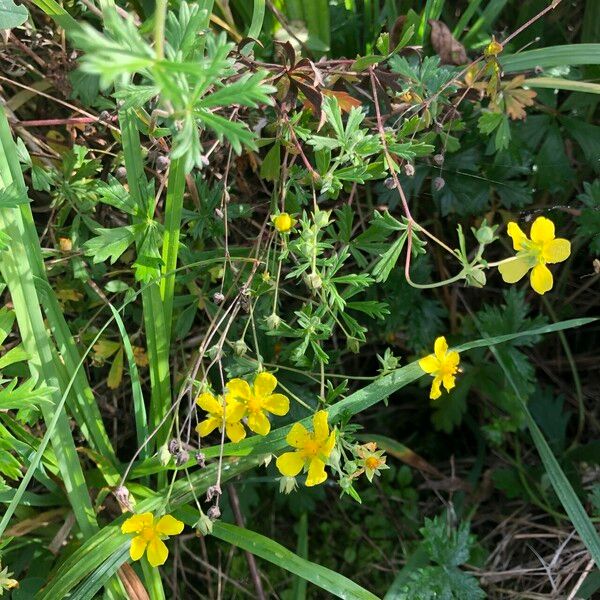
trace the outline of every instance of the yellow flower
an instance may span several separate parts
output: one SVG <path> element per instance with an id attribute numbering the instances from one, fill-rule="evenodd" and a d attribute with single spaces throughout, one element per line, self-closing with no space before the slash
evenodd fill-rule
<path id="1" fill-rule="evenodd" d="M 152 513 L 149 512 L 131 516 L 120 526 L 123 534 L 137 534 L 132 540 L 130 550 L 131 560 L 138 561 L 146 551 L 149 563 L 154 567 L 159 566 L 165 563 L 168 555 L 168 549 L 162 540 L 169 536 L 181 534 L 185 524 L 169 515 L 165 515 L 156 521 Z"/>
<path id="2" fill-rule="evenodd" d="M 458 370 L 459 360 L 460 362 L 459 353 L 455 351 L 448 351 L 448 346 L 445 337 L 441 336 L 435 340 L 434 349 L 434 354 L 429 355 L 419 360 L 419 365 L 422 370 L 434 377 L 431 388 L 430 395 L 430 399 L 438 399 L 441 395 L 441 383 L 448 392 L 455 386 L 455 375 Z"/>
<path id="3" fill-rule="evenodd" d="M 325 481 L 327 477 L 325 470 L 325 465 L 335 445 L 335 431 L 330 432 L 327 421 L 329 414 L 325 411 L 319 411 L 313 417 L 313 432 L 309 432 L 301 423 L 295 423 L 286 437 L 286 442 L 297 450 L 284 453 L 277 458 L 276 464 L 279 471 L 286 477 L 295 477 L 303 468 L 308 471 L 306 486 L 315 486 Z"/>
<path id="4" fill-rule="evenodd" d="M 282 394 L 273 392 L 277 385 L 277 380 L 275 376 L 269 373 L 264 372 L 259 374 L 255 377 L 252 387 L 244 380 L 237 378 L 228 382 L 226 386 L 228 391 L 227 400 L 238 405 L 242 405 L 247 416 L 248 427 L 254 432 L 261 435 L 267 435 L 272 427 L 266 413 L 270 413 L 280 416 L 285 415 L 289 410 L 289 399 Z"/>
<path id="5" fill-rule="evenodd" d="M 285 212 L 273 217 L 273 223 L 276 229 L 281 233 L 286 233 L 290 231 L 295 225 L 295 221 L 289 214 Z"/>
<path id="6" fill-rule="evenodd" d="M 228 397 L 226 401 L 220 396 L 216 397 L 212 394 L 208 392 L 202 392 L 195 401 L 207 414 L 207 418 L 198 424 L 196 428 L 197 433 L 202 437 L 208 436 L 216 427 L 221 431 L 225 422 L 225 431 L 228 438 L 233 442 L 238 442 L 246 437 L 246 432 L 240 420 L 245 416 L 245 406 L 232 398 Z"/>
<path id="7" fill-rule="evenodd" d="M 531 268 L 530 281 L 533 290 L 542 295 L 553 287 L 553 279 L 552 274 L 546 265 L 561 262 L 568 258 L 571 251 L 570 242 L 562 238 L 555 238 L 555 227 L 552 221 L 544 217 L 538 217 L 534 222 L 530 230 L 531 239 L 528 238 L 515 222 L 509 222 L 508 227 L 508 234 L 512 239 L 514 248 L 517 252 L 516 257 L 500 264 L 498 268 L 504 281 L 508 283 L 517 283 Z"/>

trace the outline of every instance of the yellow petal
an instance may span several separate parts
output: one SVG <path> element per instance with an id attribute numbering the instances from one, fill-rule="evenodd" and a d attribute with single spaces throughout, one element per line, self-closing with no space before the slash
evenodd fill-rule
<path id="1" fill-rule="evenodd" d="M 557 263 L 565 261 L 569 256 L 571 252 L 571 245 L 568 240 L 561 238 L 557 238 L 543 245 L 542 256 L 547 263 Z"/>
<path id="2" fill-rule="evenodd" d="M 295 477 L 302 469 L 304 465 L 304 460 L 299 452 L 286 452 L 278 457 L 276 461 L 276 465 L 281 474 L 288 477 Z"/>
<path id="3" fill-rule="evenodd" d="M 166 546 L 162 540 L 158 537 L 154 537 L 148 544 L 147 551 L 147 557 L 149 562 L 151 566 L 156 567 L 164 564 L 168 556 L 168 550 Z"/>
<path id="4" fill-rule="evenodd" d="M 315 437 L 315 440 L 320 441 L 325 441 L 329 435 L 329 429 L 327 421 L 328 417 L 327 411 L 321 410 L 316 413 L 313 417 L 313 425 Z"/>
<path id="5" fill-rule="evenodd" d="M 143 555 L 146 548 L 148 542 L 141 536 L 137 536 L 132 539 L 130 550 L 130 556 L 133 561 L 139 560 Z"/>
<path id="6" fill-rule="evenodd" d="M 148 527 L 152 526 L 153 522 L 153 516 L 151 512 L 147 512 L 132 516 L 123 522 L 121 529 L 122 533 L 126 534 L 129 533 L 139 533 L 144 527 Z"/>
<path id="7" fill-rule="evenodd" d="M 445 360 L 445 364 L 448 366 L 453 367 L 457 367 L 460 361 L 460 356 L 458 352 L 456 351 L 451 351 L 447 353 Z"/>
<path id="8" fill-rule="evenodd" d="M 530 281 L 532 287 L 538 294 L 542 295 L 553 287 L 553 276 L 549 269 L 544 264 L 539 264 L 534 267 L 531 272 Z"/>
<path id="9" fill-rule="evenodd" d="M 519 255 L 515 258 L 506 262 L 500 264 L 498 268 L 503 280 L 507 283 L 516 283 L 523 277 L 532 266 L 530 256 L 524 255 Z"/>
<path id="10" fill-rule="evenodd" d="M 271 428 L 269 420 L 263 412 L 259 411 L 250 414 L 248 418 L 248 427 L 254 432 L 258 434 L 263 436 L 268 434 Z"/>
<path id="11" fill-rule="evenodd" d="M 432 383 L 431 389 L 430 392 L 430 399 L 431 399 L 435 400 L 441 396 L 441 391 L 440 387 L 443 380 L 439 377 L 435 377 Z"/>
<path id="12" fill-rule="evenodd" d="M 448 349 L 448 345 L 446 340 L 444 336 L 440 336 L 435 340 L 434 347 L 434 353 L 436 357 L 440 360 L 444 358 Z"/>
<path id="13" fill-rule="evenodd" d="M 436 372 L 440 367 L 440 362 L 433 353 L 419 360 L 419 367 L 424 371 L 429 374 Z"/>
<path id="14" fill-rule="evenodd" d="M 445 375 L 443 378 L 443 383 L 444 387 L 448 392 L 453 388 L 455 387 L 455 376 L 453 375 Z"/>
<path id="15" fill-rule="evenodd" d="M 289 409 L 289 399 L 282 394 L 272 394 L 263 399 L 262 407 L 269 412 L 279 416 L 282 416 L 288 413 Z"/>
<path id="16" fill-rule="evenodd" d="M 181 533 L 184 527 L 184 523 L 176 519 L 170 515 L 165 515 L 160 518 L 156 526 L 156 532 L 163 535 L 169 536 L 173 535 L 177 535 Z"/>
<path id="17" fill-rule="evenodd" d="M 250 387 L 246 381 L 238 378 L 234 378 L 225 385 L 231 395 L 232 399 L 244 400 L 248 400 L 250 397 Z"/>
<path id="18" fill-rule="evenodd" d="M 553 222 L 545 217 L 538 217 L 534 222 L 531 228 L 530 236 L 532 241 L 538 244 L 544 244 L 554 239 L 555 235 L 555 227 Z"/>
<path id="19" fill-rule="evenodd" d="M 291 446 L 297 448 L 303 447 L 304 443 L 308 437 L 308 432 L 306 428 L 301 423 L 297 422 L 292 427 L 288 433 L 286 437 L 286 442 Z"/>
<path id="20" fill-rule="evenodd" d="M 221 404 L 214 395 L 208 392 L 203 392 L 197 397 L 196 402 L 205 412 L 210 413 L 218 413 L 222 412 L 222 406 Z"/>
<path id="21" fill-rule="evenodd" d="M 209 418 L 199 423 L 196 427 L 196 432 L 202 437 L 209 435 L 214 429 L 222 425 L 222 421 L 213 417 L 209 417 Z"/>
<path id="22" fill-rule="evenodd" d="M 277 385 L 277 379 L 271 373 L 262 372 L 257 375 L 255 379 L 253 384 L 254 390 L 255 395 L 262 398 L 269 395 L 273 392 Z"/>
<path id="23" fill-rule="evenodd" d="M 228 422 L 226 425 L 226 435 L 232 442 L 236 443 L 240 441 L 246 437 L 246 431 L 243 425 L 239 422 Z"/>
<path id="24" fill-rule="evenodd" d="M 306 481 L 306 486 L 311 487 L 319 484 L 323 482 L 327 479 L 327 475 L 325 471 L 325 463 L 321 460 L 317 458 L 313 458 L 310 462 L 308 473 Z"/>
<path id="25" fill-rule="evenodd" d="M 509 222 L 508 224 L 507 231 L 513 242 L 513 246 L 514 250 L 519 251 L 524 249 L 524 245 L 527 240 L 527 236 L 525 234 L 520 228 L 516 222 Z"/>
<path id="26" fill-rule="evenodd" d="M 332 451 L 335 444 L 335 437 L 336 439 L 335 431 L 332 431 L 327 440 L 321 449 L 321 453 L 324 457 L 328 458 Z"/>
<path id="27" fill-rule="evenodd" d="M 245 415 L 246 411 L 246 407 L 244 404 L 233 399 L 228 399 L 226 407 L 226 422 L 233 422 L 240 421 Z"/>

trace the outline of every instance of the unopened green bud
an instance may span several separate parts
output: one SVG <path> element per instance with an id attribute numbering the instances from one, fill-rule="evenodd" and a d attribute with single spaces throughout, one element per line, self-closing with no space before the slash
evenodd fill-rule
<path id="1" fill-rule="evenodd" d="M 211 535 L 213 528 L 213 522 L 205 513 L 201 511 L 199 518 L 194 527 L 199 534 L 203 536 Z"/>
<path id="2" fill-rule="evenodd" d="M 240 340 L 235 341 L 233 345 L 233 349 L 235 354 L 240 357 L 244 356 L 247 352 L 248 351 L 248 347 L 244 341 L 244 340 L 240 339 Z"/>
<path id="3" fill-rule="evenodd" d="M 278 328 L 282 321 L 282 320 L 276 313 L 272 313 L 269 317 L 266 318 L 266 323 L 269 330 L 274 330 Z"/>

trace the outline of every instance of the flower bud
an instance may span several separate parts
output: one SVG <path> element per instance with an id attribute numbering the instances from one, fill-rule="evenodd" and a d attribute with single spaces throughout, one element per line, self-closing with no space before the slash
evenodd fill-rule
<path id="1" fill-rule="evenodd" d="M 314 291 L 319 290 L 322 286 L 322 279 L 318 273 L 313 272 L 305 276 L 305 282 L 308 288 Z"/>
<path id="2" fill-rule="evenodd" d="M 294 491 L 297 487 L 297 482 L 295 477 L 290 477 L 284 476 L 279 479 L 279 489 L 280 493 L 289 494 Z"/>
<path id="3" fill-rule="evenodd" d="M 415 168 L 413 164 L 408 162 L 403 165 L 403 169 L 406 176 L 410 177 L 414 176 L 415 172 Z"/>
<path id="4" fill-rule="evenodd" d="M 216 292 L 213 296 L 213 300 L 216 304 L 220 304 L 225 300 L 225 296 L 220 292 Z"/>
<path id="5" fill-rule="evenodd" d="M 247 352 L 248 351 L 248 347 L 244 341 L 244 340 L 241 339 L 236 341 L 233 344 L 233 348 L 235 355 L 239 357 L 243 357 Z"/>
<path id="6" fill-rule="evenodd" d="M 213 523 L 211 519 L 205 514 L 202 511 L 199 518 L 194 527 L 199 534 L 203 536 L 210 535 L 213 529 Z"/>
<path id="7" fill-rule="evenodd" d="M 210 486 L 207 490 L 206 497 L 206 501 L 208 502 L 212 501 L 213 498 L 218 497 L 220 496 L 222 492 L 219 485 L 214 485 Z"/>
<path id="8" fill-rule="evenodd" d="M 198 451 L 195 455 L 195 459 L 197 463 L 200 468 L 204 468 L 206 463 L 205 462 L 206 457 L 205 456 L 203 452 Z"/>
<path id="9" fill-rule="evenodd" d="M 169 448 L 167 444 L 163 444 L 158 450 L 158 455 L 159 461 L 162 466 L 166 466 L 170 462 L 171 458 L 171 453 L 169 452 Z"/>
<path id="10" fill-rule="evenodd" d="M 358 339 L 354 337 L 348 337 L 346 340 L 346 344 L 348 349 L 354 354 L 358 354 L 360 349 L 360 343 Z"/>
<path id="11" fill-rule="evenodd" d="M 189 461 L 189 454 L 186 450 L 182 449 L 175 455 L 175 461 L 174 461 L 176 466 L 179 467 L 185 464 Z"/>
<path id="12" fill-rule="evenodd" d="M 445 184 L 445 180 L 441 177 L 435 177 L 433 181 L 433 186 L 435 191 L 439 191 L 444 188 Z"/>
<path id="13" fill-rule="evenodd" d="M 272 313 L 269 317 L 266 318 L 266 323 L 269 330 L 274 330 L 278 328 L 282 321 L 282 320 L 276 313 Z"/>

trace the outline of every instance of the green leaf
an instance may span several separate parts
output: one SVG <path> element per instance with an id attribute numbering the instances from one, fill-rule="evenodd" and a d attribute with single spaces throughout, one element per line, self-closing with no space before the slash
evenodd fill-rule
<path id="1" fill-rule="evenodd" d="M 21 5 L 17 5 L 11 0 L 0 0 L 0 30 L 8 30 L 21 25 L 28 19 L 28 12 L 25 6 Z"/>
<path id="2" fill-rule="evenodd" d="M 254 532 L 220 521 L 214 522 L 212 535 L 229 543 L 239 547 L 295 574 L 340 598 L 350 598 L 357 600 L 377 600 L 377 596 L 366 590 L 340 574 L 317 564 L 304 559 L 290 551 L 283 546 L 271 539 Z"/>
<path id="3" fill-rule="evenodd" d="M 97 228 L 95 232 L 97 236 L 87 241 L 83 246 L 85 250 L 85 255 L 93 257 L 93 263 L 100 263 L 110 259 L 110 263 L 114 264 L 119 258 L 135 240 L 135 229 L 132 225 L 115 228 Z"/>
<path id="4" fill-rule="evenodd" d="M 45 386 L 41 386 L 36 389 L 36 382 L 32 379 L 25 381 L 21 386 L 17 387 L 17 379 L 13 379 L 7 386 L 0 390 L 0 410 L 19 410 L 23 408 L 29 408 L 33 406 L 38 406 L 43 402 L 51 402 L 47 396 L 53 392 L 54 390 Z"/>
<path id="5" fill-rule="evenodd" d="M 523 51 L 513 55 L 499 55 L 498 59 L 505 73 L 532 70 L 539 68 L 548 68 L 565 65 L 589 65 L 600 64 L 600 44 L 583 44 L 561 45 Z"/>
<path id="6" fill-rule="evenodd" d="M 280 176 L 281 160 L 280 143 L 276 142 L 269 150 L 263 160 L 260 170 L 260 177 L 265 180 L 270 181 L 277 181 Z"/>

